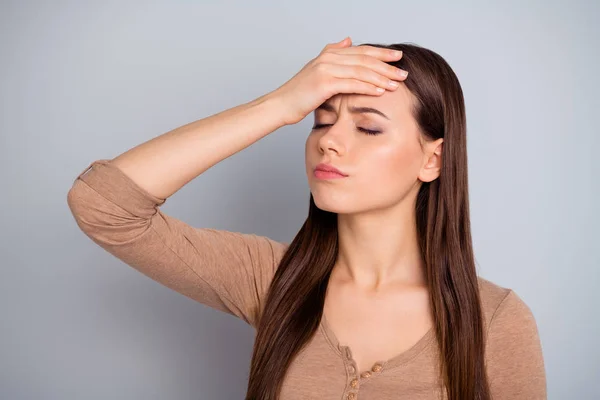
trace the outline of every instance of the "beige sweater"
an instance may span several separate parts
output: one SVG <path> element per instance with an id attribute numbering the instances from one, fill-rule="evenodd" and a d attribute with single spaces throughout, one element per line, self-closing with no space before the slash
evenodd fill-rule
<path id="1" fill-rule="evenodd" d="M 159 207 L 166 200 L 154 197 L 140 187 L 107 159 L 94 162 L 78 176 L 68 194 L 68 204 L 81 230 L 100 246 L 132 267 L 158 282 L 205 305 L 238 317 L 255 327 L 258 310 L 262 307 L 269 284 L 287 245 L 263 236 L 204 228 L 195 228 L 162 212 Z M 420 400 L 441 398 L 437 383 L 437 343 L 432 329 L 410 349 L 390 359 L 377 362 L 369 371 L 357 371 L 349 348 L 339 342 L 323 318 L 318 331 L 293 361 L 286 374 L 281 395 L 283 400 L 318 399 L 370 400 L 401 399 Z M 487 365 L 494 400 L 546 399 L 546 380 L 544 363 L 537 325 L 530 309 L 515 292 L 479 277 L 479 281 L 487 333 Z"/>

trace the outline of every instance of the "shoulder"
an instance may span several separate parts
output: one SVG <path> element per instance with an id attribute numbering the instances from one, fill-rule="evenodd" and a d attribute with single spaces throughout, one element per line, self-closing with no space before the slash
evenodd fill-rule
<path id="1" fill-rule="evenodd" d="M 513 289 L 504 287 L 482 277 L 478 276 L 480 294 L 482 309 L 484 317 L 485 330 L 489 332 L 491 326 L 498 327 L 499 324 L 503 330 L 520 329 L 524 329 L 524 322 L 530 329 L 535 327 L 535 320 L 532 312 L 530 308 L 525 302 Z"/>
<path id="2" fill-rule="evenodd" d="M 478 282 L 480 294 L 482 308 L 484 315 L 484 320 L 488 323 L 499 306 L 506 298 L 512 290 L 512 289 L 501 286 L 491 281 L 480 276 L 478 276 Z"/>
<path id="3" fill-rule="evenodd" d="M 480 293 L 485 323 L 486 348 L 485 352 L 486 362 L 493 398 L 501 400 L 529 399 L 547 399 L 547 390 L 544 358 L 536 321 L 530 308 L 514 290 L 500 286 L 483 278 L 479 278 Z"/>

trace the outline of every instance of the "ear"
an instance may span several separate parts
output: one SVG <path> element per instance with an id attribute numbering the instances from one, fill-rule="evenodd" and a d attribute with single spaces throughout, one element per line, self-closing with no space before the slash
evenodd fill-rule
<path id="1" fill-rule="evenodd" d="M 425 146 L 424 157 L 423 155 L 424 164 L 421 169 L 418 178 L 424 182 L 430 182 L 438 178 L 441 171 L 443 147 L 443 138 L 431 142 L 427 142 Z"/>

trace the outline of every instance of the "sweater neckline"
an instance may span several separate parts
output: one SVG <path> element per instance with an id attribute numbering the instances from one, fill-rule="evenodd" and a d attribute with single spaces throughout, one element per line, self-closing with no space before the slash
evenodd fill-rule
<path id="1" fill-rule="evenodd" d="M 375 366 L 378 364 L 383 367 L 382 370 L 388 369 L 402 365 L 410 361 L 433 343 L 435 338 L 435 334 L 434 327 L 431 327 L 413 346 L 402 352 L 386 360 L 379 360 L 375 362 Z M 326 339 L 337 354 L 346 359 L 352 362 L 354 361 L 351 348 L 346 345 L 342 345 L 331 328 L 324 313 L 322 313 L 321 320 L 319 325 Z M 360 373 L 364 371 L 357 371 Z M 369 371 L 371 368 L 365 371 Z"/>

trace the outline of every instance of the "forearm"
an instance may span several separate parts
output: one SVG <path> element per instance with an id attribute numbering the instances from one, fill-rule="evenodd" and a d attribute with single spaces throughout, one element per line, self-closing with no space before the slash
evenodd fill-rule
<path id="1" fill-rule="evenodd" d="M 252 101 L 182 126 L 141 144 L 114 158 L 111 162 L 120 169 L 142 188 L 159 198 L 168 198 L 190 181 L 219 162 L 244 149 L 270 133 L 285 125 L 281 117 L 280 103 L 271 93 Z"/>

